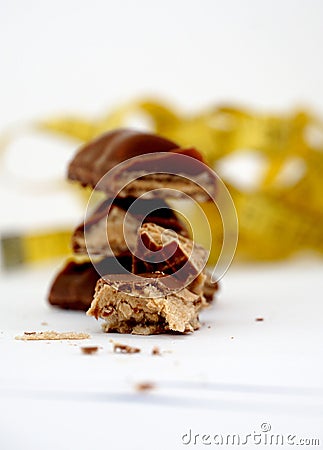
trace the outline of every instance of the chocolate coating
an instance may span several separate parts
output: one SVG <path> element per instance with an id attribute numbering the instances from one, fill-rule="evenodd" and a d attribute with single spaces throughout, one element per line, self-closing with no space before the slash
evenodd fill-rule
<path id="1" fill-rule="evenodd" d="M 69 261 L 57 275 L 53 282 L 48 297 L 49 304 L 65 309 L 80 310 L 86 311 L 90 307 L 93 297 L 96 284 L 100 276 L 94 267 L 91 262 L 78 263 L 74 261 Z M 99 270 L 105 273 L 120 273 L 120 267 L 116 262 L 115 257 L 109 257 L 101 261 L 98 265 Z M 131 269 L 131 258 L 125 257 L 117 259 L 124 268 L 124 273 Z"/>
<path id="2" fill-rule="evenodd" d="M 111 132 L 105 133 L 93 141 L 81 148 L 70 163 L 68 170 L 68 178 L 71 180 L 77 180 L 83 185 L 88 185 L 94 187 L 102 177 L 113 167 L 119 163 L 132 157 L 152 152 L 168 152 L 178 148 L 177 144 L 165 138 L 152 134 L 140 132 L 129 129 L 118 129 Z"/>
<path id="3" fill-rule="evenodd" d="M 149 223 L 144 223 L 140 229 L 138 238 L 136 251 L 133 257 L 132 271 L 137 274 L 144 272 L 162 272 L 168 274 L 173 274 L 175 278 L 183 281 L 194 280 L 203 269 L 207 261 L 208 254 L 204 248 L 191 240 L 175 233 L 171 230 L 163 228 L 155 224 Z"/>

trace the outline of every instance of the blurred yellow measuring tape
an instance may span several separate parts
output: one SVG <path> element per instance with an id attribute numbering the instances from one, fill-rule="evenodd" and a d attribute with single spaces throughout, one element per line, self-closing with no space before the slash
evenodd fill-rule
<path id="1" fill-rule="evenodd" d="M 86 142 L 106 131 L 121 126 L 127 126 L 132 117 L 140 115 L 148 119 L 151 130 L 173 140 L 183 146 L 194 146 L 202 151 L 207 161 L 221 176 L 231 192 L 237 208 L 240 230 L 237 257 L 244 260 L 277 259 L 284 258 L 296 252 L 313 250 L 322 254 L 323 250 L 323 124 L 317 117 L 306 111 L 297 111 L 283 116 L 262 114 L 227 106 L 220 106 L 192 115 L 180 114 L 161 103 L 151 100 L 139 100 L 127 104 L 96 120 L 86 120 L 76 117 L 65 117 L 43 121 L 37 124 L 38 129 L 69 136 L 79 142 Z M 253 151 L 263 158 L 265 168 L 257 186 L 252 189 L 243 189 L 236 186 L 221 173 L 221 161 L 242 150 Z M 214 207 L 204 203 L 202 206 L 209 219 L 214 237 L 220 236 L 222 227 L 219 216 Z M 286 174 L 286 167 L 296 161 L 301 169 L 299 176 L 291 181 Z M 211 258 L 213 262 L 219 251 L 220 240 L 215 238 Z M 192 219 L 194 227 L 194 213 Z"/>

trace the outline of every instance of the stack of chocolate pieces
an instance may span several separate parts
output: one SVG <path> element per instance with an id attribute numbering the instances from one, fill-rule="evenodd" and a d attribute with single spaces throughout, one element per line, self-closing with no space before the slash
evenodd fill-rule
<path id="1" fill-rule="evenodd" d="M 199 327 L 198 314 L 201 309 L 209 304 L 218 287 L 217 283 L 212 283 L 209 274 L 204 268 L 208 255 L 205 249 L 191 240 L 186 224 L 179 218 L 165 200 L 163 196 L 177 197 L 188 196 L 198 201 L 210 201 L 209 192 L 213 195 L 216 187 L 213 172 L 204 165 L 201 154 L 196 149 L 181 149 L 174 143 L 156 135 L 124 129 L 120 129 L 103 135 L 80 150 L 69 165 L 68 178 L 105 193 L 106 198 L 74 231 L 71 244 L 75 255 L 82 255 L 84 262 L 69 261 L 54 280 L 49 295 L 49 303 L 67 309 L 88 310 L 88 314 L 104 320 L 104 330 L 124 333 L 151 334 L 171 331 L 182 332 L 193 331 Z M 186 156 L 184 165 L 182 155 Z"/>

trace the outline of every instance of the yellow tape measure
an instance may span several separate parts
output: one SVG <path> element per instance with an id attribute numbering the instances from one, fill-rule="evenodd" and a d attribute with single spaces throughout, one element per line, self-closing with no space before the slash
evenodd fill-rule
<path id="1" fill-rule="evenodd" d="M 48 259 L 67 255 L 71 253 L 70 248 L 70 242 L 71 230 L 48 230 L 42 232 L 26 234 L 5 234 L 1 236 L 1 245 L 3 265 L 6 269 L 29 263 L 37 262 Z"/>

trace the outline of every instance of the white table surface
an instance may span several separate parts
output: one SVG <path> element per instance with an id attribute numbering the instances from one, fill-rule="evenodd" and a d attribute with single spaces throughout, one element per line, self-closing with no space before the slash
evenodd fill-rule
<path id="1" fill-rule="evenodd" d="M 202 434 L 260 434 L 262 423 L 271 424 L 271 434 L 280 435 L 296 434 L 296 438 L 318 438 L 323 446 L 323 367 L 322 358 L 323 326 L 323 262 L 317 259 L 298 260 L 286 263 L 233 266 L 222 281 L 221 293 L 216 303 L 201 315 L 202 329 L 190 335 L 134 336 L 101 333 L 99 322 L 81 313 L 62 311 L 46 304 L 46 292 L 56 267 L 35 268 L 22 272 L 2 273 L 0 299 L 0 448 L 4 450 L 19 449 L 127 449 L 206 448 L 201 439 Z M 28 342 L 18 341 L 13 338 L 23 332 L 42 330 L 89 332 L 92 337 L 90 341 Z M 142 352 L 133 355 L 113 353 L 110 339 L 140 347 Z M 135 384 L 145 381 L 155 383 L 155 388 L 144 393 L 136 391 Z M 99 345 L 101 350 L 95 355 L 84 355 L 79 348 L 85 345 Z M 193 446 L 193 436 L 189 445 L 184 445 L 181 437 L 190 431 L 198 436 Z M 162 356 L 151 356 L 151 349 L 157 345 L 162 352 Z M 250 443 L 243 448 L 268 448 L 268 445 Z M 264 317 L 262 322 L 254 321 L 258 317 Z"/>

